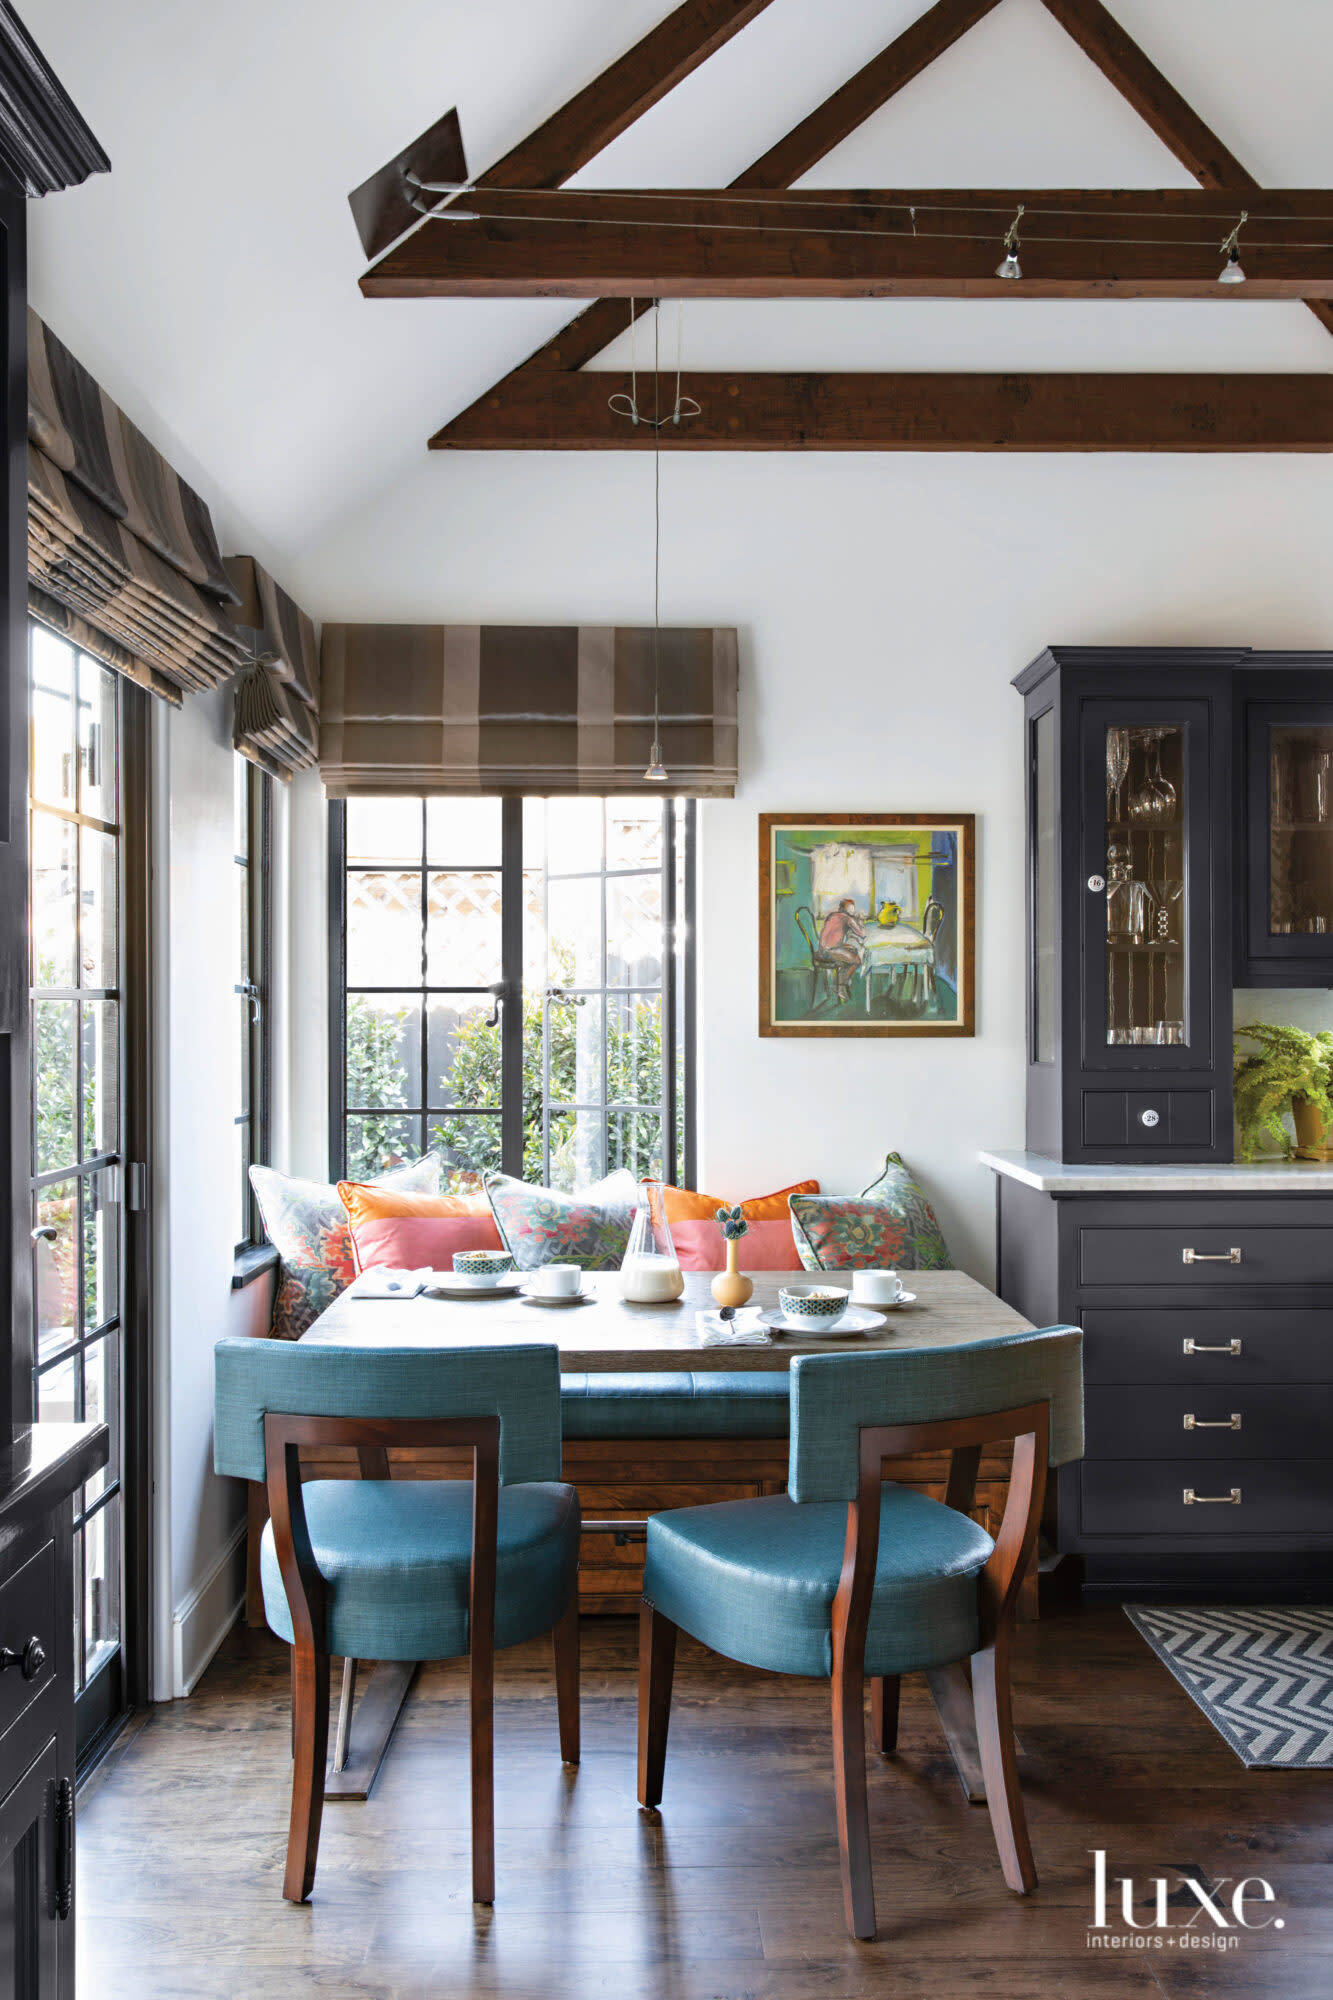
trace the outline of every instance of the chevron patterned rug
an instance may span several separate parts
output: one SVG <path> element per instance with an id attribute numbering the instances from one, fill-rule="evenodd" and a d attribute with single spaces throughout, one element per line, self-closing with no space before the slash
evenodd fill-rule
<path id="1" fill-rule="evenodd" d="M 1124 1606 L 1130 1621 L 1246 1766 L 1253 1768 L 1333 1768 L 1333 1606 Z"/>

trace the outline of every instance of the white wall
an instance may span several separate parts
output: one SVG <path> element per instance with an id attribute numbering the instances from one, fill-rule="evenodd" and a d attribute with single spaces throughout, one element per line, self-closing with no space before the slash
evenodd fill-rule
<path id="1" fill-rule="evenodd" d="M 155 1116 L 152 1205 L 154 1260 L 153 1367 L 154 1395 L 154 1694 L 158 1698 L 187 1693 L 242 1602 L 244 1582 L 244 1491 L 212 1471 L 213 1344 L 225 1334 L 266 1332 L 269 1288 L 264 1281 L 234 1293 L 230 1287 L 238 1223 L 231 1150 L 236 1110 L 236 869 L 233 857 L 233 761 L 228 694 L 191 697 L 181 709 L 154 708 L 153 1085 Z"/>
<path id="2" fill-rule="evenodd" d="M 663 464 L 663 616 L 666 623 L 738 624 L 741 631 L 741 784 L 735 801 L 701 806 L 700 1181 L 715 1192 L 746 1197 L 812 1172 L 831 1190 L 859 1191 L 893 1146 L 922 1173 L 958 1262 L 984 1279 L 992 1273 L 992 1192 L 977 1149 L 1023 1143 L 1023 851 L 1020 703 L 1008 680 L 1048 641 L 1333 646 L 1333 573 L 1326 557 L 1333 465 L 1316 457 L 685 456 Z M 757 814 L 764 810 L 974 811 L 978 816 L 978 1034 L 974 1041 L 762 1041 L 757 1034 Z M 651 468 L 644 458 L 575 454 L 424 457 L 412 480 L 356 516 L 294 568 L 299 593 L 328 619 L 642 622 L 651 609 Z M 306 909 L 322 908 L 322 860 L 309 846 Z M 298 1099 L 295 1127 L 321 1113 Z"/>

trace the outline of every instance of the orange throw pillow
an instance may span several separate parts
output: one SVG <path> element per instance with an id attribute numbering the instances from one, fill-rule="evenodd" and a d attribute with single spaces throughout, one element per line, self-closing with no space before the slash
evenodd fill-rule
<path id="1" fill-rule="evenodd" d="M 350 1182 L 339 1182 L 337 1190 L 348 1215 L 355 1267 L 358 1273 L 374 1266 L 451 1271 L 454 1252 L 475 1249 L 503 1249 L 487 1196 L 414 1193 Z"/>
<path id="2" fill-rule="evenodd" d="M 733 1204 L 700 1192 L 668 1186 L 664 1190 L 666 1217 L 669 1226 L 684 1221 L 714 1221 L 719 1208 Z M 788 1220 L 788 1196 L 795 1194 L 818 1194 L 820 1190 L 818 1180 L 807 1180 L 762 1197 L 752 1198 L 741 1203 L 743 1217 L 750 1222 Z"/>

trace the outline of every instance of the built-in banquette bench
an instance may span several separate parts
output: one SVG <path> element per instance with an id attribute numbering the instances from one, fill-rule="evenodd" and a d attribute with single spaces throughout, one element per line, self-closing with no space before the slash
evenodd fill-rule
<path id="1" fill-rule="evenodd" d="M 782 1492 L 786 1487 L 788 1464 L 789 1379 L 785 1372 L 703 1370 L 677 1373 L 569 1374 L 562 1377 L 565 1476 L 578 1490 L 585 1521 L 639 1521 L 661 1509 Z M 600 1528 L 583 1534 L 579 1579 L 580 1607 L 585 1613 L 632 1614 L 638 1610 L 644 1556 L 642 1538 L 622 1540 Z M 1003 1510 L 1009 1475 L 1009 1449 L 988 1450 L 981 1462 L 973 1516 L 994 1533 Z M 391 1470 L 399 1477 L 467 1477 L 471 1470 L 462 1453 L 391 1450 Z M 886 1475 L 937 1499 L 944 1497 L 949 1455 L 936 1453 L 886 1463 Z M 258 1581 L 258 1545 L 268 1508 L 262 1484 L 251 1486 L 246 1615 L 252 1625 L 265 1623 Z M 325 1456 L 305 1463 L 306 1478 L 358 1476 L 355 1450 L 330 1448 Z M 1025 1587 L 1024 1612 L 1035 1614 L 1035 1569 Z"/>

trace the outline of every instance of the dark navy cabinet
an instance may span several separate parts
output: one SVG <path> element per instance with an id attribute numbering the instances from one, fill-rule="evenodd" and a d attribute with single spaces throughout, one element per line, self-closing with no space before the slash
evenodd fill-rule
<path id="1" fill-rule="evenodd" d="M 1236 825 L 1236 985 L 1244 987 L 1285 986 L 1333 986 L 1333 654 L 1260 655 L 1235 681 L 1235 751 L 1240 793 Z"/>
<path id="2" fill-rule="evenodd" d="M 1225 1161 L 1231 1159 L 1232 680 L 1247 650 L 1054 648 L 1044 653 L 1014 681 L 1025 700 L 1028 845 L 1028 1056 L 1027 1143 L 1032 1150 L 1067 1162 Z"/>
<path id="3" fill-rule="evenodd" d="M 1138 1177 L 1149 1184 L 1121 1194 L 1080 1185 L 1078 1169 L 1051 1173 L 1041 1188 L 1002 1171 L 997 1178 L 1000 1294 L 1037 1323 L 1074 1322 L 1084 1330 L 1085 1457 L 1060 1471 L 1051 1535 L 1062 1551 L 1082 1557 L 1086 1588 L 1122 1595 L 1155 1590 L 1286 1595 L 1325 1589 L 1333 1560 L 1333 1172 L 1295 1168 L 1292 1193 L 1245 1186 L 1248 1169 L 1232 1167 L 1240 1192 L 1174 1188 L 1159 1174 Z"/>

